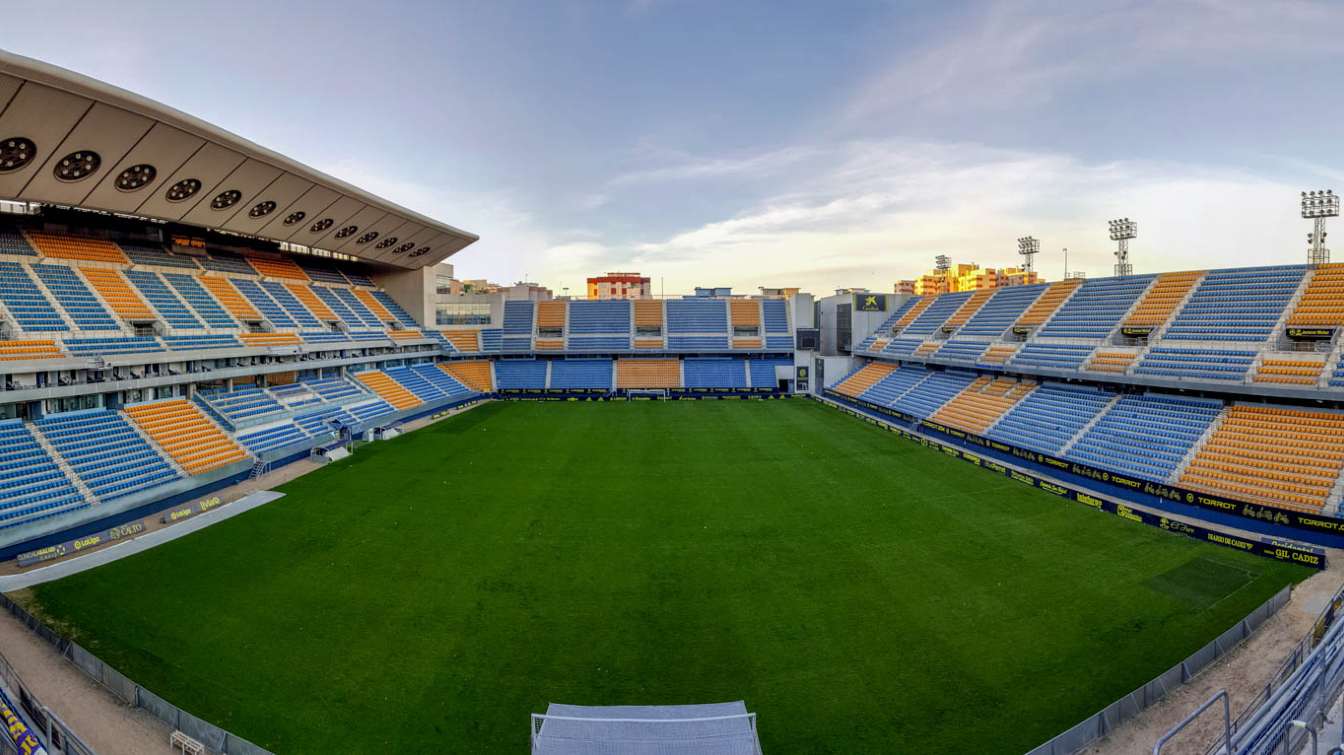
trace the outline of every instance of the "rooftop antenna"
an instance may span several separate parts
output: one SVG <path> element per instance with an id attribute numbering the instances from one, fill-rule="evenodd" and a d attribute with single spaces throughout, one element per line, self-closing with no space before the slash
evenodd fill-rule
<path id="1" fill-rule="evenodd" d="M 1318 265 L 1329 263 L 1329 250 L 1324 246 L 1326 237 L 1325 220 L 1329 217 L 1339 217 L 1340 197 L 1331 190 L 1301 192 L 1301 218 L 1313 220 L 1313 231 L 1308 235 L 1309 247 L 1308 260 L 1310 264 Z"/>
<path id="2" fill-rule="evenodd" d="M 1069 278 L 1068 256 L 1068 250 L 1067 246 L 1062 248 L 1064 260 L 1064 278 L 1067 279 Z"/>
<path id="3" fill-rule="evenodd" d="M 1040 245 L 1038 240 L 1031 236 L 1024 236 L 1017 239 L 1019 253 L 1024 259 L 1023 266 L 1023 270 L 1029 273 L 1034 271 L 1034 266 L 1033 259 L 1035 254 L 1039 253 L 1040 249 Z"/>
<path id="4" fill-rule="evenodd" d="M 1110 238 L 1119 244 L 1115 253 L 1117 262 L 1114 267 L 1114 274 L 1118 277 L 1124 277 L 1132 274 L 1132 265 L 1129 261 L 1128 250 L 1128 241 L 1137 237 L 1137 222 L 1127 218 L 1115 219 L 1108 222 Z"/>

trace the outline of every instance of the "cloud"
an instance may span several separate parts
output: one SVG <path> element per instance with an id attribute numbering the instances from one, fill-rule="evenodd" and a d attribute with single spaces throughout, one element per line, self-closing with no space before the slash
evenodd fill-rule
<path id="1" fill-rule="evenodd" d="M 1299 258 L 1295 187 L 1237 171 L 1193 165 L 1142 161 L 1091 163 L 1059 154 L 990 148 L 982 145 L 870 141 L 837 145 L 828 157 L 832 169 L 808 176 L 802 189 L 770 196 L 743 211 L 634 246 L 633 262 L 646 269 L 656 269 L 680 290 L 712 278 L 744 288 L 761 284 L 802 285 L 816 291 L 862 285 L 881 290 L 930 267 L 936 253 L 995 267 L 1018 264 L 1014 239 L 1029 232 L 1043 241 L 1037 268 L 1052 279 L 1062 276 L 1062 247 L 1070 248 L 1070 265 L 1095 277 L 1108 274 L 1113 261 L 1104 221 L 1123 214 L 1140 220 L 1140 235 L 1131 248 L 1136 271 L 1148 271 L 1286 262 Z"/>
<path id="2" fill-rule="evenodd" d="M 1085 83 L 1098 87 L 1137 76 L 1193 66 L 1234 67 L 1248 62 L 1299 61 L 1314 56 L 1334 56 L 1344 23 L 1344 7 L 1337 3 L 1294 0 L 1272 3 L 1254 1 L 1170 0 L 1137 3 L 1112 0 L 1066 5 L 1044 1 L 999 0 L 968 20 L 956 15 L 956 28 L 946 35 L 933 35 L 929 44 L 900 52 L 857 86 L 841 110 L 841 120 L 851 123 L 907 113 L 912 108 L 949 111 L 964 114 L 995 109 L 1036 107 L 1056 99 L 1066 88 Z M 1123 88 L 1116 96 L 1129 96 Z"/>
<path id="3" fill-rule="evenodd" d="M 755 154 L 706 157 L 678 151 L 641 149 L 639 159 L 657 164 L 653 166 L 641 168 L 618 174 L 609 180 L 608 185 L 613 187 L 704 179 L 737 178 L 758 179 L 774 175 L 817 155 L 817 150 L 807 145 L 797 145 Z"/>

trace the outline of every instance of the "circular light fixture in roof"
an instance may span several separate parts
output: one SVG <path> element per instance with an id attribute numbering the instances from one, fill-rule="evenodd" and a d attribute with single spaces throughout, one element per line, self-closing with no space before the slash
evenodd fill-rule
<path id="1" fill-rule="evenodd" d="M 310 228 L 310 233 L 317 233 L 325 231 L 334 225 L 334 220 L 331 218 L 324 218 L 314 223 Z"/>
<path id="2" fill-rule="evenodd" d="M 396 244 L 398 240 L 398 237 L 392 236 L 384 239 L 375 245 L 375 249 L 386 249 Z"/>
<path id="3" fill-rule="evenodd" d="M 29 139 L 22 137 L 9 137 L 0 142 L 0 174 L 21 169 L 32 161 L 36 153 L 36 145 Z"/>
<path id="4" fill-rule="evenodd" d="M 337 239 L 343 239 L 352 235 L 359 230 L 357 225 L 348 225 L 336 232 L 335 237 Z"/>
<path id="5" fill-rule="evenodd" d="M 157 172 L 154 166 L 147 164 L 137 164 L 124 169 L 117 177 L 114 183 L 116 189 L 123 192 L 133 192 L 143 188 L 155 179 Z"/>
<path id="6" fill-rule="evenodd" d="M 261 218 L 269 214 L 275 210 L 277 206 L 275 202 L 267 200 L 256 205 L 249 211 L 249 217 L 254 219 Z"/>
<path id="7" fill-rule="evenodd" d="M 394 250 L 393 254 L 401 254 L 411 250 L 415 246 L 413 242 L 405 242 Z"/>
<path id="8" fill-rule="evenodd" d="M 306 212 L 302 211 L 298 211 L 291 213 L 284 219 L 283 224 L 287 226 L 292 226 L 302 221 L 306 216 Z"/>
<path id="9" fill-rule="evenodd" d="M 411 258 L 422 256 L 430 252 L 430 247 L 426 246 L 422 246 L 409 255 Z"/>
<path id="10" fill-rule="evenodd" d="M 173 202 L 180 202 L 189 198 L 198 192 L 202 187 L 201 181 L 197 179 L 192 178 L 180 180 L 168 189 L 165 196 L 168 201 Z"/>
<path id="11" fill-rule="evenodd" d="M 240 201 L 242 195 L 240 191 L 236 190 L 227 190 L 217 195 L 211 202 L 211 208 L 215 210 L 222 210 L 230 207 Z"/>
<path id="12" fill-rule="evenodd" d="M 71 153 L 62 158 L 56 165 L 54 169 L 54 174 L 57 179 L 64 182 L 75 182 L 86 178 L 97 170 L 101 164 L 101 158 L 96 152 L 89 150 L 80 150 Z"/>
<path id="13" fill-rule="evenodd" d="M 364 245 L 374 240 L 379 236 L 379 232 L 375 231 L 368 231 L 356 240 L 357 245 Z"/>

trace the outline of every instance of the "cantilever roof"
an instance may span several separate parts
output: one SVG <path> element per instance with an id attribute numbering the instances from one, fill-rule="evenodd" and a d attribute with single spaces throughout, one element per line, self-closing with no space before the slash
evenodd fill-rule
<path id="1" fill-rule="evenodd" d="M 166 105 L 68 70 L 0 50 L 0 198 L 57 204 L 143 216 L 306 245 L 410 269 L 437 263 L 479 239 L 476 235 L 420 215 Z"/>

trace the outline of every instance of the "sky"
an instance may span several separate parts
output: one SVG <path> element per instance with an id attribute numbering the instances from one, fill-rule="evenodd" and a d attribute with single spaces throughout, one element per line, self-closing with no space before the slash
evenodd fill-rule
<path id="1" fill-rule="evenodd" d="M 967 2 L 672 0 L 428 2 L 104 2 L 10 0 L 8 17 L 31 22 L 0 25 L 0 47 L 68 68 L 161 101 L 415 210 L 480 235 L 481 240 L 451 258 L 458 277 L 534 281 L 579 295 L 589 274 L 630 269 L 652 277 L 655 292 L 682 293 L 695 286 L 798 286 L 820 295 L 845 286 L 884 290 L 929 268 L 938 253 L 996 268 L 1018 263 L 1016 238 L 1029 234 L 1041 240 L 1035 267 L 1048 280 L 1063 277 L 1065 247 L 1070 268 L 1099 278 L 1115 263 L 1105 221 L 1122 215 L 1139 221 L 1130 259 L 1136 272 L 1305 261 L 1307 224 L 1299 216 L 1299 190 L 1344 187 L 1344 97 L 1338 97 L 1344 2 L 1169 0 L 1158 2 Z"/>

